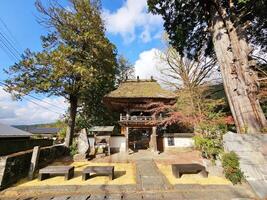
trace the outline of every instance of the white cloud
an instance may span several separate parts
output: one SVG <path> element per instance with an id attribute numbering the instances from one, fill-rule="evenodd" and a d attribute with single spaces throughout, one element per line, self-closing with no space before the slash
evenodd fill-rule
<path id="1" fill-rule="evenodd" d="M 66 109 L 67 105 L 63 98 L 61 97 L 48 98 L 44 98 L 40 101 L 27 97 L 25 97 L 31 101 L 14 101 L 9 93 L 5 92 L 0 85 L 0 122 L 2 123 L 15 125 L 22 124 L 48 123 L 53 122 L 60 118 L 65 113 L 64 109 Z M 56 106 L 61 107 L 58 108 Z"/>
<path id="2" fill-rule="evenodd" d="M 157 80 L 162 86 L 163 87 L 169 89 L 173 89 L 163 83 L 165 82 L 163 81 L 171 81 L 170 78 L 162 74 L 161 71 L 166 68 L 167 64 L 161 61 L 159 56 L 162 52 L 158 49 L 154 48 L 151 49 L 146 51 L 141 52 L 138 59 L 135 63 L 134 65 L 135 69 L 135 74 L 137 77 L 138 75 L 140 79 L 150 79 L 152 75 L 153 77 L 153 78 Z"/>
<path id="3" fill-rule="evenodd" d="M 138 59 L 135 63 L 134 65 L 135 69 L 135 74 L 141 78 L 139 79 L 149 79 L 152 75 L 155 79 L 159 79 L 161 75 L 158 69 L 158 67 L 161 63 L 160 59 L 157 56 L 157 54 L 161 51 L 155 48 L 149 49 L 151 50 L 141 52 Z"/>
<path id="4" fill-rule="evenodd" d="M 152 40 L 151 34 L 153 34 L 160 29 L 162 29 L 163 20 L 162 20 L 161 16 L 148 13 L 147 6 L 147 0 L 138 0 L 138 2 L 135 0 L 127 0 L 123 5 L 123 6 L 114 12 L 104 9 L 102 16 L 106 24 L 107 30 L 109 33 L 121 35 L 126 43 L 130 43 L 136 39 L 136 31 L 140 29 L 141 33 L 140 39 L 144 42 L 148 42 Z"/>

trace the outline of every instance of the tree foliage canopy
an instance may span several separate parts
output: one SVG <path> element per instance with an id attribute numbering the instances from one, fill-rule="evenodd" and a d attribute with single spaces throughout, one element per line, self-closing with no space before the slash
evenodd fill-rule
<path id="1" fill-rule="evenodd" d="M 230 18 L 240 31 L 244 31 L 245 35 L 248 37 L 248 41 L 261 47 L 263 51 L 267 51 L 267 14 L 266 16 L 267 5 L 266 1 L 262 0 L 148 0 L 148 5 L 151 12 L 162 15 L 164 20 L 164 25 L 165 29 L 169 35 L 171 45 L 175 47 L 181 54 L 185 53 L 193 57 L 201 48 L 205 47 L 209 55 L 212 51 L 212 40 L 210 31 L 209 31 L 212 18 L 211 12 L 212 6 L 219 6 L 225 8 L 227 13 L 220 13 L 226 15 L 226 17 Z"/>
<path id="2" fill-rule="evenodd" d="M 67 147 L 71 145 L 75 129 L 75 122 L 78 106 L 90 107 L 88 117 L 95 116 L 91 113 L 101 105 L 101 97 L 108 91 L 114 88 L 117 63 L 116 60 L 116 48 L 105 35 L 105 28 L 100 13 L 99 1 L 79 0 L 69 0 L 70 7 L 67 9 L 59 4 L 58 1 L 50 1 L 49 7 L 45 7 L 40 0 L 36 0 L 36 6 L 41 15 L 39 22 L 49 28 L 49 32 L 46 36 L 42 36 L 41 39 L 43 49 L 39 52 L 34 52 L 26 50 L 20 62 L 15 64 L 9 68 L 8 73 L 10 77 L 7 81 L 9 91 L 15 91 L 18 97 L 32 92 L 50 95 L 62 96 L 68 100 L 70 104 L 69 113 L 69 128 L 67 132 L 66 143 Z"/>
<path id="3" fill-rule="evenodd" d="M 27 94 L 32 91 L 52 95 L 62 96 L 68 99 L 71 95 L 80 96 L 100 81 L 104 79 L 112 85 L 114 81 L 116 65 L 116 50 L 114 45 L 110 43 L 104 32 L 104 26 L 100 16 L 100 11 L 96 4 L 93 4 L 88 1 L 80 0 L 71 0 L 71 9 L 66 9 L 56 2 L 51 3 L 49 7 L 45 8 L 40 1 L 36 1 L 36 7 L 42 15 L 39 21 L 50 28 L 50 33 L 41 37 L 43 50 L 39 52 L 34 52 L 26 50 L 20 62 L 15 64 L 9 68 L 8 73 L 11 79 L 7 80 L 10 90 L 14 90 L 22 94 Z"/>

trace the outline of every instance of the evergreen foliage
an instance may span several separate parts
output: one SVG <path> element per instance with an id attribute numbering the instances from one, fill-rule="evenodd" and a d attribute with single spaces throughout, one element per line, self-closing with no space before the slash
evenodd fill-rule
<path id="1" fill-rule="evenodd" d="M 213 51 L 212 36 L 210 31 L 211 25 L 211 21 L 214 16 L 213 16 L 211 11 L 213 6 L 220 6 L 226 10 L 227 17 L 231 19 L 236 26 L 245 31 L 249 41 L 261 47 L 263 51 L 267 51 L 267 14 L 266 16 L 267 5 L 266 1 L 258 0 L 232 0 L 234 1 L 216 0 L 148 0 L 148 5 L 151 12 L 162 15 L 164 20 L 164 25 L 165 29 L 169 35 L 171 45 L 176 48 L 179 53 L 193 56 L 197 55 L 198 51 L 204 47 L 206 48 L 206 53 L 211 55 Z"/>
<path id="2" fill-rule="evenodd" d="M 21 61 L 11 66 L 7 72 L 9 75 L 9 79 L 5 81 L 8 85 L 8 90 L 14 92 L 18 98 L 31 92 L 60 96 L 66 98 L 70 104 L 69 115 L 69 132 L 67 140 L 67 146 L 71 145 L 74 131 L 75 120 L 78 106 L 81 105 L 96 106 L 100 104 L 100 99 L 105 93 L 113 89 L 115 82 L 116 64 L 116 48 L 108 39 L 105 35 L 105 30 L 103 22 L 100 15 L 99 1 L 70 0 L 70 9 L 66 9 L 56 1 L 51 2 L 47 8 L 38 0 L 36 6 L 41 15 L 39 22 L 49 28 L 49 33 L 41 38 L 43 50 L 39 52 L 34 52 L 28 49 L 24 53 Z"/>

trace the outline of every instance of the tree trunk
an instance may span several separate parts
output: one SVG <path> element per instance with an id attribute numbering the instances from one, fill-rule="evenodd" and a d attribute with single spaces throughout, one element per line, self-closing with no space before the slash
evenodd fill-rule
<path id="1" fill-rule="evenodd" d="M 266 120 L 257 98 L 258 87 L 257 80 L 257 76 L 250 65 L 249 56 L 250 51 L 245 38 L 238 35 L 237 31 L 230 19 L 223 17 L 224 11 L 217 8 L 213 9 L 211 29 L 213 42 L 217 59 L 221 70 L 225 92 L 228 100 L 233 117 L 234 118 L 238 133 L 260 133 L 262 129 L 266 126 Z"/>
<path id="2" fill-rule="evenodd" d="M 74 133 L 75 125 L 75 121 L 77 112 L 77 108 L 78 100 L 76 96 L 70 96 L 70 101 L 69 99 L 70 105 L 70 116 L 68 120 L 68 127 L 65 140 L 65 144 L 68 148 L 69 147 L 72 145 Z"/>

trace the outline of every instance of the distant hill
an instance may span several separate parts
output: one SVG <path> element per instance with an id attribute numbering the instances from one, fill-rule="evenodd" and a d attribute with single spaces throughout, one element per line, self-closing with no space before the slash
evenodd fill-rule
<path id="1" fill-rule="evenodd" d="M 224 90 L 224 88 L 223 84 L 215 84 L 217 85 L 212 85 L 208 86 L 206 90 L 204 90 L 205 97 L 211 99 L 217 99 L 226 98 Z"/>
<path id="2" fill-rule="evenodd" d="M 31 129 L 38 128 L 43 128 L 56 127 L 56 123 L 49 123 L 45 124 L 40 124 L 24 125 L 12 125 L 12 126 L 21 130 L 28 131 Z"/>

